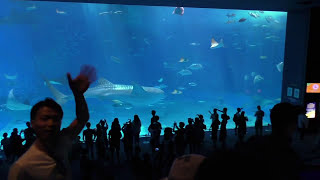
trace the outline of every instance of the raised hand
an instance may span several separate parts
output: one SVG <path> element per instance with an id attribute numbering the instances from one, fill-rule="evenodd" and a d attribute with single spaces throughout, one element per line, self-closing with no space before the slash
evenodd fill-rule
<path id="1" fill-rule="evenodd" d="M 67 73 L 68 83 L 69 81 L 69 86 L 72 91 L 74 95 L 83 95 L 89 87 L 92 82 L 94 82 L 97 78 L 96 73 L 96 69 L 92 66 L 88 65 L 84 65 L 81 67 L 80 74 L 74 79 L 73 80 L 70 74 L 71 73 Z"/>

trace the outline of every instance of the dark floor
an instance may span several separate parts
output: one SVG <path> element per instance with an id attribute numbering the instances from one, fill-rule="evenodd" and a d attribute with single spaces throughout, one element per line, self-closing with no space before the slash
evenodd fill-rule
<path id="1" fill-rule="evenodd" d="M 311 134 L 306 134 L 304 140 L 301 140 L 296 136 L 293 143 L 293 147 L 303 160 L 305 163 L 307 168 L 302 174 L 302 179 L 320 179 L 320 145 L 317 149 L 316 143 L 320 137 L 319 135 Z M 121 151 L 120 159 L 120 163 L 111 163 L 111 161 L 102 162 L 97 160 L 91 161 L 89 167 L 93 168 L 93 174 L 90 179 L 96 179 L 97 171 L 104 177 L 106 177 L 102 179 L 130 180 L 128 179 L 141 179 L 140 177 L 136 177 L 133 173 L 132 168 L 133 168 L 132 163 L 125 160 L 125 153 Z M 210 137 L 210 132 L 206 132 L 205 142 L 200 150 L 200 154 L 209 155 L 213 150 L 212 143 Z M 238 140 L 234 133 L 234 129 L 228 129 L 227 146 L 228 148 L 232 148 Z M 73 161 L 73 179 L 81 179 L 80 161 L 75 160 L 77 161 Z M 142 137 L 140 141 L 142 151 L 141 154 L 152 151 L 149 145 L 149 137 Z M 0 179 L 6 179 L 9 167 L 6 163 L 1 163 L 0 170 Z M 246 138 L 253 136 L 255 132 L 254 128 L 250 127 L 249 126 L 248 131 Z M 271 131 L 271 127 L 264 127 L 264 134 L 269 134 Z M 164 176 L 165 172 L 161 175 Z M 185 152 L 188 153 L 188 150 Z"/>

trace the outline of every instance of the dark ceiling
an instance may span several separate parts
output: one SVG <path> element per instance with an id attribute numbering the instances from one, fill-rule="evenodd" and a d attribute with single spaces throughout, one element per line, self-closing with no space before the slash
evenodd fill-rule
<path id="1" fill-rule="evenodd" d="M 296 10 L 320 6 L 320 0 L 182 0 L 157 0 L 159 1 L 153 0 L 45 0 L 48 1 L 71 2 L 94 3 L 115 4 L 138 5 L 163 6 L 177 6 L 190 7 L 209 8 L 232 9 L 257 10 L 283 11 L 296 11 Z M 36 0 L 39 1 L 45 1 L 43 0 Z"/>

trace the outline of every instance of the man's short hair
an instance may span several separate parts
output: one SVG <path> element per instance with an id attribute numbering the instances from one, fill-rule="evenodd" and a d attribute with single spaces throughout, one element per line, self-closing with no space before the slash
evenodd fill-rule
<path id="1" fill-rule="evenodd" d="M 274 106 L 270 111 L 270 120 L 273 128 L 278 130 L 282 130 L 287 128 L 289 124 L 297 123 L 297 119 L 299 112 L 299 106 L 296 106 L 286 102 L 282 102 L 284 103 L 279 103 Z"/>
<path id="2" fill-rule="evenodd" d="M 60 105 L 51 98 L 46 98 L 46 99 L 41 101 L 37 103 L 32 107 L 30 116 L 31 120 L 34 120 L 36 117 L 36 115 L 39 109 L 43 107 L 48 107 L 54 110 L 60 115 L 60 119 L 62 119 L 63 115 L 63 111 Z"/>

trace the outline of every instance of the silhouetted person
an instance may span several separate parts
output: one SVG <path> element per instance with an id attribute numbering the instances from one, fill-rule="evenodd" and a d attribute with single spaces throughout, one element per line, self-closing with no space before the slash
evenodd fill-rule
<path id="1" fill-rule="evenodd" d="M 253 180 L 260 179 L 265 180 L 276 179 L 291 180 L 300 179 L 299 174 L 301 171 L 301 162 L 296 154 L 291 147 L 290 142 L 296 127 L 298 113 L 297 112 L 296 107 L 288 103 L 279 103 L 271 109 L 270 117 L 272 126 L 272 131 L 271 135 L 263 136 L 252 136 L 247 142 L 242 144 L 234 149 L 230 150 L 219 150 L 215 152 L 200 165 L 195 180 L 220 179 L 240 179 Z"/>
<path id="2" fill-rule="evenodd" d="M 199 124 L 201 131 L 201 136 L 200 140 L 201 138 L 201 143 L 203 143 L 205 136 L 205 131 L 207 128 L 205 124 L 204 125 L 204 120 L 203 115 L 199 114 L 198 113 L 199 120 Z"/>
<path id="3" fill-rule="evenodd" d="M 155 109 L 154 111 L 153 109 L 151 112 L 152 115 L 151 120 L 151 124 L 156 121 L 155 119 L 156 113 Z"/>
<path id="4" fill-rule="evenodd" d="M 242 108 L 237 108 L 237 112 L 234 114 L 233 119 L 233 120 L 235 124 L 235 135 L 237 135 L 238 131 L 239 124 L 239 120 L 241 113 Z"/>
<path id="5" fill-rule="evenodd" d="M 91 129 L 90 130 L 91 124 L 92 123 L 88 122 L 86 124 L 87 129 L 83 131 L 83 141 L 85 142 L 86 148 L 88 154 L 87 158 L 93 160 L 94 158 L 94 143 L 93 139 L 95 134 L 95 130 Z"/>
<path id="6" fill-rule="evenodd" d="M 141 128 L 141 121 L 138 115 L 134 115 L 134 119 L 132 123 L 133 127 L 133 132 L 134 142 L 135 146 L 140 146 L 139 143 Z"/>
<path id="7" fill-rule="evenodd" d="M 133 128 L 132 123 L 129 119 L 129 122 L 127 122 L 123 125 L 122 130 L 124 136 L 122 140 L 122 141 L 124 145 L 124 151 L 126 154 L 126 158 L 128 161 L 132 159 L 133 153 Z"/>
<path id="8" fill-rule="evenodd" d="M 255 126 L 256 134 L 256 135 L 260 135 L 261 137 L 263 130 L 263 123 L 264 111 L 261 110 L 261 106 L 259 105 L 258 104 L 257 109 L 258 109 L 255 114 L 256 118 Z"/>
<path id="9" fill-rule="evenodd" d="M 227 127 L 227 122 L 230 118 L 227 114 L 227 108 L 223 108 L 223 111 L 218 110 L 224 114 L 221 114 L 221 119 L 222 119 L 220 128 L 220 132 L 219 139 L 222 143 L 222 147 L 225 147 L 226 145 L 226 141 L 225 143 L 227 135 L 227 130 L 226 125 Z"/>
<path id="10" fill-rule="evenodd" d="M 11 156 L 10 147 L 10 140 L 7 136 L 9 135 L 7 133 L 3 133 L 3 139 L 1 141 L 1 145 L 3 149 L 4 153 L 6 157 L 6 161 L 10 161 L 9 160 Z"/>
<path id="11" fill-rule="evenodd" d="M 100 122 L 96 125 L 95 134 L 96 143 L 95 143 L 97 151 L 98 159 L 100 160 L 104 160 L 106 156 L 106 146 L 103 134 L 103 130 L 101 126 L 101 123 Z"/>
<path id="12" fill-rule="evenodd" d="M 89 118 L 89 111 L 83 94 L 85 93 L 89 86 L 96 78 L 96 72 L 94 68 L 89 66 L 83 66 L 79 75 L 74 79 L 72 79 L 70 74 L 67 75 L 70 89 L 72 90 L 76 105 L 76 118 L 68 127 L 61 130 L 60 129 L 62 121 L 63 113 L 61 106 L 52 99 L 48 98 L 34 105 L 31 110 L 31 123 L 32 127 L 35 131 L 37 138 L 36 140 L 26 153 L 23 154 L 11 167 L 8 178 L 9 180 L 22 179 L 72 179 L 70 166 L 68 162 L 68 153 L 71 149 L 73 140 L 77 137 L 85 125 Z"/>
<path id="13" fill-rule="evenodd" d="M 210 110 L 208 111 L 210 114 L 210 119 L 212 120 L 211 123 L 212 124 L 218 117 L 219 119 L 218 113 L 217 115 L 217 110 L 215 107 L 213 110 L 213 114 Z"/>
<path id="14" fill-rule="evenodd" d="M 154 120 L 156 120 L 148 127 L 148 131 L 149 131 L 151 135 L 150 144 L 152 148 L 153 153 L 155 150 L 155 148 L 159 148 L 160 144 L 160 136 L 162 127 L 160 122 L 158 122 L 159 120 L 159 116 L 156 115 Z"/>
<path id="15" fill-rule="evenodd" d="M 120 163 L 120 140 L 122 136 L 121 131 L 121 129 L 118 118 L 115 118 L 113 122 L 112 123 L 111 128 L 109 132 L 109 140 L 110 144 L 111 158 L 112 162 L 114 161 L 114 157 L 113 156 L 115 150 L 116 152 L 118 163 Z"/>
<path id="16" fill-rule="evenodd" d="M 255 161 L 252 165 L 255 171 L 262 174 L 264 179 L 300 179 L 299 174 L 301 172 L 303 164 L 299 157 L 292 147 L 291 144 L 294 133 L 296 129 L 297 125 L 298 116 L 300 107 L 295 106 L 289 103 L 277 103 L 270 111 L 270 118 L 272 127 L 272 131 L 271 135 L 263 136 L 254 136 L 249 138 L 244 148 L 240 149 L 241 152 L 246 152 L 249 157 L 250 161 Z M 268 169 L 268 172 L 264 171 L 264 169 Z"/>
<path id="17" fill-rule="evenodd" d="M 213 146 L 216 148 L 217 139 L 218 135 L 217 135 L 219 127 L 220 123 L 221 124 L 219 120 L 219 116 L 217 112 L 217 109 L 214 109 L 212 114 L 209 110 L 209 112 L 211 115 L 212 122 L 211 126 L 212 132 L 211 138 L 213 142 Z"/>
<path id="18" fill-rule="evenodd" d="M 104 145 L 106 149 L 107 150 L 109 146 L 108 139 L 107 131 L 108 129 L 108 125 L 106 119 L 102 119 L 101 121 L 100 119 L 101 129 L 102 133 L 103 141 L 105 145 Z"/>
<path id="19" fill-rule="evenodd" d="M 176 151 L 177 156 L 182 156 L 185 152 L 185 148 L 186 144 L 185 135 L 186 131 L 184 127 L 185 126 L 184 122 L 179 122 L 179 128 L 176 123 L 175 121 L 173 128 L 173 132 L 175 132 L 175 138 L 174 140 Z"/>
<path id="20" fill-rule="evenodd" d="M 21 133 L 24 131 L 20 131 L 20 134 L 18 134 L 18 129 L 16 128 L 14 128 L 12 134 L 11 132 L 10 141 L 11 158 L 11 160 L 9 161 L 13 162 L 15 161 L 22 155 L 23 151 L 23 147 L 22 142 L 24 141 L 21 137 Z"/>
<path id="21" fill-rule="evenodd" d="M 247 127 L 246 123 L 248 120 L 248 119 L 245 115 L 245 111 L 242 111 L 240 117 L 238 119 L 238 127 L 239 125 L 238 131 L 238 135 L 240 143 L 242 143 L 245 135 L 246 135 L 247 131 Z"/>
<path id="22" fill-rule="evenodd" d="M 174 148 L 173 135 L 172 128 L 168 127 L 167 126 L 164 130 L 164 133 L 162 142 L 160 148 L 161 156 L 162 174 L 167 174 L 169 171 L 170 166 L 172 163 L 174 159 Z"/>
<path id="23" fill-rule="evenodd" d="M 31 126 L 30 122 L 27 122 L 26 125 L 27 125 L 27 129 L 26 129 L 22 132 L 24 132 L 25 142 L 26 140 L 24 147 L 24 151 L 27 151 L 32 144 L 33 144 L 36 139 L 36 135 L 32 127 Z"/>
<path id="24" fill-rule="evenodd" d="M 173 132 L 172 128 L 168 127 L 167 126 L 164 130 L 163 141 L 162 139 L 161 147 L 160 149 L 163 154 L 167 155 L 171 155 L 175 152 L 173 152 L 174 148 L 173 143 Z"/>
<path id="25" fill-rule="evenodd" d="M 204 131 L 199 118 L 197 116 L 195 119 L 193 132 L 194 142 L 193 141 L 194 145 L 194 152 L 192 153 L 199 153 L 200 149 L 204 134 Z"/>
<path id="26" fill-rule="evenodd" d="M 188 124 L 187 124 L 185 129 L 186 137 L 186 142 L 189 147 L 189 154 L 193 153 L 195 149 L 195 145 L 194 143 L 195 139 L 194 134 L 194 123 L 193 125 L 194 120 L 192 118 L 188 118 Z"/>

